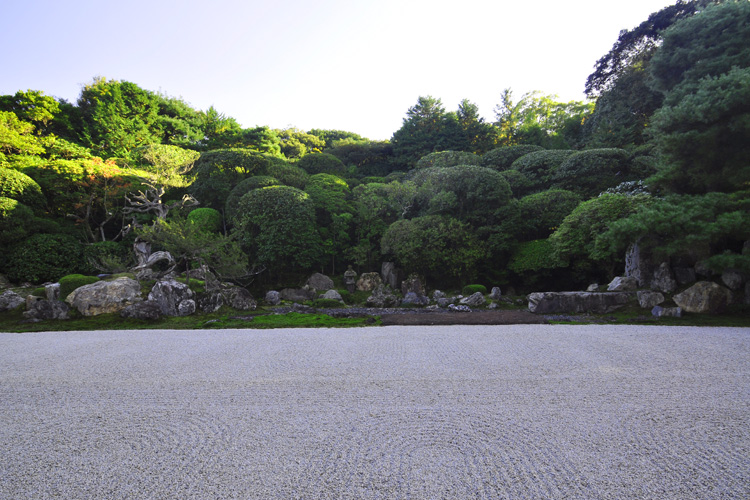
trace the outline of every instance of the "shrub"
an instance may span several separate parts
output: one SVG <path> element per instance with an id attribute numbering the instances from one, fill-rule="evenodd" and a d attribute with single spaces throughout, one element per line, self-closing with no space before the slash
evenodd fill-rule
<path id="1" fill-rule="evenodd" d="M 232 189 L 226 200 L 225 207 L 225 215 L 229 221 L 236 215 L 236 211 L 240 198 L 254 189 L 281 184 L 276 178 L 270 176 L 260 175 L 247 178 L 242 181 Z"/>
<path id="2" fill-rule="evenodd" d="M 84 256 L 87 262 L 93 270 L 105 273 L 119 273 L 127 270 L 133 262 L 132 247 L 126 244 L 112 241 L 95 242 L 89 245 L 84 248 Z"/>
<path id="3" fill-rule="evenodd" d="M 91 284 L 99 281 L 99 278 L 92 276 L 87 276 L 80 274 L 70 274 L 59 279 L 60 289 L 60 299 L 65 300 L 69 294 L 73 292 L 76 289 L 85 285 Z"/>
<path id="4" fill-rule="evenodd" d="M 552 184 L 556 172 L 559 167 L 574 151 L 570 150 L 544 150 L 530 153 L 523 156 L 514 161 L 511 168 L 520 172 L 528 178 L 531 184 L 531 190 L 541 190 L 549 188 Z"/>
<path id="5" fill-rule="evenodd" d="M 9 279 L 14 282 L 35 282 L 56 281 L 59 277 L 83 271 L 87 268 L 83 255 L 83 247 L 77 240 L 70 236 L 62 234 L 37 234 L 25 240 L 11 249 L 5 262 L 5 271 Z"/>
<path id="6" fill-rule="evenodd" d="M 541 146 L 527 144 L 529 145 L 521 145 L 507 146 L 491 150 L 482 156 L 482 161 L 481 165 L 487 167 L 500 171 L 505 171 L 509 169 L 515 160 L 530 153 L 544 150 Z"/>
<path id="7" fill-rule="evenodd" d="M 222 218 L 219 211 L 208 207 L 202 207 L 193 210 L 189 213 L 187 219 L 194 224 L 198 225 L 203 231 L 210 233 L 216 233 L 221 232 L 222 226 Z"/>
<path id="8" fill-rule="evenodd" d="M 332 174 L 339 176 L 344 176 L 346 173 L 346 167 L 338 158 L 330 154 L 324 153 L 312 153 L 302 157 L 297 164 L 298 166 L 311 175 L 322 173 Z"/>
<path id="9" fill-rule="evenodd" d="M 11 169 L 0 167 L 0 197 L 4 197 L 14 199 L 33 209 L 40 209 L 44 207 L 45 203 L 45 199 L 39 184 L 27 175 L 21 172 Z"/>
<path id="10" fill-rule="evenodd" d="M 480 284 L 471 284 L 463 287 L 462 292 L 463 295 L 468 296 L 478 292 L 485 294 L 488 292 L 485 286 Z"/>
<path id="11" fill-rule="evenodd" d="M 522 274 L 528 272 L 537 272 L 544 269 L 552 269 L 566 266 L 566 263 L 558 257 L 554 250 L 552 242 L 548 239 L 540 239 L 521 243 L 513 254 L 508 264 L 508 269 L 517 274 Z"/>
<path id="12" fill-rule="evenodd" d="M 580 196 L 573 192 L 560 189 L 554 189 L 526 196 L 519 201 L 520 220 L 522 227 L 519 232 L 523 240 L 533 240 L 547 238 L 562 222 L 565 217 L 574 210 L 582 200 Z"/>
<path id="13" fill-rule="evenodd" d="M 289 164 L 285 161 L 279 158 L 275 158 L 271 160 L 266 173 L 270 176 L 278 180 L 280 184 L 293 187 L 300 189 L 303 189 L 306 184 L 309 177 L 308 173 L 298 166 Z"/>
<path id="14" fill-rule="evenodd" d="M 28 228 L 32 226 L 34 218 L 32 210 L 22 203 L 14 199 L 4 197 L 0 197 L 0 243 L 4 245 L 8 245 L 24 239 L 28 234 Z"/>
<path id="15" fill-rule="evenodd" d="M 518 197 L 522 196 L 530 191 L 532 187 L 532 182 L 525 175 L 518 171 L 510 169 L 500 172 L 500 174 L 508 183 L 511 189 L 513 196 Z"/>
<path id="16" fill-rule="evenodd" d="M 459 165 L 481 165 L 481 157 L 472 153 L 457 151 L 441 151 L 428 154 L 417 161 L 415 168 L 420 169 L 435 167 L 451 167 Z"/>
<path id="17" fill-rule="evenodd" d="M 564 160 L 554 174 L 554 181 L 557 186 L 579 193 L 582 197 L 587 198 L 595 196 L 609 188 L 613 187 L 626 180 L 638 180 L 629 178 L 630 164 L 629 155 L 625 150 L 614 148 L 605 148 L 582 151 L 572 154 Z"/>

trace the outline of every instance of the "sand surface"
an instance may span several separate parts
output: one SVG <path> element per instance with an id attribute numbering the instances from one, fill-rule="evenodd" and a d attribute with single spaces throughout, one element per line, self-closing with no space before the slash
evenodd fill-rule
<path id="1" fill-rule="evenodd" d="M 355 329 L 77 332 L 0 334 L 0 499 L 203 499 L 226 498 L 249 499 L 707 499 L 750 498 L 750 329 L 616 326 L 517 325 L 513 326 L 401 326 Z"/>

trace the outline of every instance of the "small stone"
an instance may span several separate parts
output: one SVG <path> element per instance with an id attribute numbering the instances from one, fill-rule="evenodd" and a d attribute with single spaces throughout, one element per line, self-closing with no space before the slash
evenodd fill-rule
<path id="1" fill-rule="evenodd" d="M 502 293 L 500 287 L 493 287 L 491 290 L 489 297 L 490 299 L 496 301 L 501 299 Z"/>
<path id="2" fill-rule="evenodd" d="M 740 271 L 733 269 L 727 269 L 722 272 L 721 278 L 722 282 L 731 290 L 739 290 L 742 286 L 745 280 L 743 275 Z"/>
<path id="3" fill-rule="evenodd" d="M 651 312 L 653 316 L 658 317 L 682 317 L 682 309 L 679 307 L 662 307 L 657 305 L 653 308 Z"/>
<path id="4" fill-rule="evenodd" d="M 22 296 L 11 290 L 7 290 L 0 295 L 0 311 L 6 311 L 15 309 L 20 306 L 26 302 Z"/>
<path id="5" fill-rule="evenodd" d="M 272 291 L 268 291 L 265 295 L 265 299 L 264 299 L 267 304 L 275 306 L 275 305 L 279 305 L 281 302 L 281 296 L 279 292 L 274 290 L 270 290 Z"/>
<path id="6" fill-rule="evenodd" d="M 637 295 L 639 306 L 643 308 L 650 309 L 664 302 L 665 298 L 660 292 L 646 291 L 638 291 Z"/>
<path id="7" fill-rule="evenodd" d="M 586 290 L 588 292 L 598 292 L 599 288 L 599 284 L 594 283 L 589 285 Z"/>

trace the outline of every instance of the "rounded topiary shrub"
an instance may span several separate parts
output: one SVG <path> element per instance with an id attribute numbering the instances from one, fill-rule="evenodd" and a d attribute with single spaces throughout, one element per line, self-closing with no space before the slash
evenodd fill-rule
<path id="1" fill-rule="evenodd" d="M 222 227 L 222 220 L 221 213 L 213 208 L 203 207 L 192 210 L 188 215 L 187 219 L 194 224 L 198 225 L 203 231 L 211 233 L 217 233 L 221 231 Z"/>
<path id="2" fill-rule="evenodd" d="M 528 178 L 531 184 L 531 190 L 542 190 L 547 189 L 552 185 L 557 170 L 564 161 L 570 156 L 576 152 L 572 150 L 544 150 L 530 153 L 523 156 L 514 161 L 511 168 L 520 172 Z"/>
<path id="3" fill-rule="evenodd" d="M 11 169 L 0 167 L 0 197 L 4 197 L 14 199 L 35 210 L 43 208 L 46 202 L 40 186 L 37 182 L 27 175 L 21 172 Z"/>
<path id="4" fill-rule="evenodd" d="M 485 286 L 480 284 L 471 284 L 463 287 L 462 292 L 463 295 L 468 296 L 478 292 L 485 294 L 488 292 Z"/>
<path id="5" fill-rule="evenodd" d="M 628 180 L 638 180 L 630 178 L 629 174 L 630 166 L 630 156 L 627 151 L 615 148 L 606 148 L 581 151 L 571 155 L 562 162 L 556 171 L 554 177 L 555 185 L 576 192 L 585 198 L 593 197 L 608 189 Z"/>
<path id="6" fill-rule="evenodd" d="M 419 159 L 416 164 L 415 169 L 421 169 L 435 167 L 451 167 L 459 165 L 481 165 L 482 158 L 475 154 L 466 152 L 449 150 L 431 153 Z"/>
<path id="7" fill-rule="evenodd" d="M 322 173 L 332 174 L 339 176 L 344 176 L 346 173 L 346 167 L 338 158 L 330 154 L 324 153 L 312 153 L 301 158 L 297 164 L 298 166 L 311 175 Z"/>
<path id="8" fill-rule="evenodd" d="M 60 289 L 60 299 L 65 300 L 70 293 L 82 286 L 94 283 L 99 281 L 99 278 L 92 276 L 88 276 L 80 274 L 70 274 L 59 279 Z"/>
<path id="9" fill-rule="evenodd" d="M 74 238 L 64 234 L 37 234 L 21 242 L 9 251 L 4 266 L 5 273 L 12 282 L 27 282 L 38 283 L 48 281 L 56 281 L 59 277 L 85 271 L 87 267 L 83 254 L 83 245 Z"/>
<path id="10" fill-rule="evenodd" d="M 541 151 L 544 149 L 537 145 L 516 145 L 497 148 L 490 151 L 483 155 L 481 165 L 487 167 L 500 171 L 504 171 L 510 169 L 514 161 L 523 156 L 532 152 Z"/>
<path id="11" fill-rule="evenodd" d="M 0 244 L 7 245 L 17 242 L 25 238 L 28 234 L 28 230 L 32 225 L 34 218 L 32 210 L 22 203 L 14 199 L 4 197 L 0 197 Z"/>
<path id="12" fill-rule="evenodd" d="M 225 213 L 228 221 L 232 220 L 236 213 L 237 206 L 241 198 L 247 193 L 255 189 L 281 184 L 276 178 L 269 176 L 262 175 L 246 178 L 234 187 L 227 198 L 225 205 Z"/>

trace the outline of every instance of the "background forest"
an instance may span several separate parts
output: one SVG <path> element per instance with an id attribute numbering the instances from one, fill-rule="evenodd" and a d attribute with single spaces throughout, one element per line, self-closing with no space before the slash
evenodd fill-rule
<path id="1" fill-rule="evenodd" d="M 315 270 L 340 275 L 350 263 L 358 272 L 379 271 L 382 261 L 395 261 L 404 272 L 422 275 L 430 287 L 457 288 L 468 283 L 513 286 L 520 291 L 575 289 L 621 274 L 626 247 L 637 241 L 657 258 L 705 264 L 718 273 L 729 267 L 750 273 L 750 249 L 742 245 L 750 236 L 750 4 L 747 0 L 682 1 L 653 14 L 632 30 L 624 30 L 584 84 L 591 102 L 559 102 L 555 96 L 534 92 L 517 96 L 509 88 L 499 93 L 494 120 L 485 120 L 468 98 L 449 112 L 438 97 L 420 96 L 389 141 L 372 141 L 347 130 L 245 128 L 217 109 L 196 110 L 183 100 L 141 88 L 134 83 L 97 78 L 83 88 L 76 104 L 57 99 L 35 89 L 0 97 L 0 271 L 15 283 L 53 281 L 72 273 L 122 272 L 134 264 L 132 246 L 137 237 L 172 253 L 185 266 L 209 265 L 220 277 L 241 281 L 254 274 L 254 286 L 265 289 L 296 283 Z"/>

